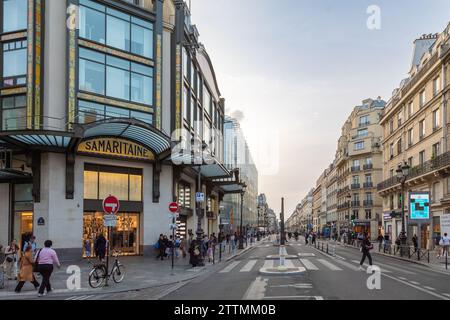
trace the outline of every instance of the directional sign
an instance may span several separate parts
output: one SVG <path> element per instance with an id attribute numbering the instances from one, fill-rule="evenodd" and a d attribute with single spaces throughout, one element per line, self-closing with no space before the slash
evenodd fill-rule
<path id="1" fill-rule="evenodd" d="M 169 204 L 169 211 L 173 213 L 176 213 L 177 212 L 179 208 L 177 203 L 173 202 Z"/>
<path id="2" fill-rule="evenodd" d="M 197 192 L 196 195 L 196 202 L 201 203 L 202 203 L 206 200 L 204 200 L 205 198 L 204 193 L 200 192 Z"/>

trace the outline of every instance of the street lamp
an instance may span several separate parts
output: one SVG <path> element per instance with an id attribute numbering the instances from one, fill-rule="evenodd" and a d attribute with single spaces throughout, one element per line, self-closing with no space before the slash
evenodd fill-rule
<path id="1" fill-rule="evenodd" d="M 405 212 L 404 197 L 405 185 L 409 172 L 410 166 L 405 162 L 403 165 L 399 164 L 397 171 L 396 169 L 397 177 L 398 180 L 401 184 L 401 188 L 402 192 L 401 196 L 402 208 L 402 228 L 400 236 L 401 247 L 402 245 L 401 252 L 403 256 L 403 251 L 406 246 L 407 238 L 406 234 L 405 221 Z"/>
<path id="2" fill-rule="evenodd" d="M 240 226 L 240 232 L 239 247 L 237 248 L 242 249 L 244 248 L 243 243 L 243 200 L 247 185 L 244 183 L 242 187 L 241 194 L 240 192 L 241 198 L 241 209 Z"/>

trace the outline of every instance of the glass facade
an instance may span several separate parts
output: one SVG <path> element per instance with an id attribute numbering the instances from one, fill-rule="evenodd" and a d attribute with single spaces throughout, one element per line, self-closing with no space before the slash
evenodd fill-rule
<path id="1" fill-rule="evenodd" d="M 80 19 L 79 23 L 80 30 L 79 37 L 102 44 L 137 55 L 152 59 L 153 57 L 153 25 L 152 23 L 99 4 L 93 1 L 85 0 L 80 0 Z"/>
<path id="2" fill-rule="evenodd" d="M 2 73 L 3 84 L 2 82 L 3 87 L 8 87 L 12 86 L 23 85 L 26 83 L 27 65 L 27 40 L 17 41 L 7 42 L 3 43 L 3 75 Z"/>
<path id="3" fill-rule="evenodd" d="M 3 16 L 2 33 L 17 31 L 27 29 L 27 0 L 3 0 Z"/>
<path id="4" fill-rule="evenodd" d="M 24 129 L 26 126 L 26 95 L 19 95 L 17 96 L 4 97 L 2 100 L 2 130 L 15 130 Z"/>

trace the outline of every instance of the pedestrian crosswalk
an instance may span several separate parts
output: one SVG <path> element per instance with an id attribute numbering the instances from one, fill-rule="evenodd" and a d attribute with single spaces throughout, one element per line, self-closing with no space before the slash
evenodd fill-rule
<path id="1" fill-rule="evenodd" d="M 79 301 L 82 300 L 88 300 L 94 297 L 94 295 L 83 295 L 79 296 L 74 296 L 64 299 L 66 300 L 70 300 L 74 301 L 75 300 Z"/>

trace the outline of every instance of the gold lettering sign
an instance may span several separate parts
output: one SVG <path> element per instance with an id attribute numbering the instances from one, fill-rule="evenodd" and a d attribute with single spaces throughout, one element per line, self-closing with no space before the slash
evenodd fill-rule
<path id="1" fill-rule="evenodd" d="M 100 138 L 98 139 L 94 139 L 81 142 L 78 147 L 78 152 L 81 153 L 125 158 L 151 161 L 155 159 L 153 152 L 139 144 L 124 139 L 112 138 Z"/>

